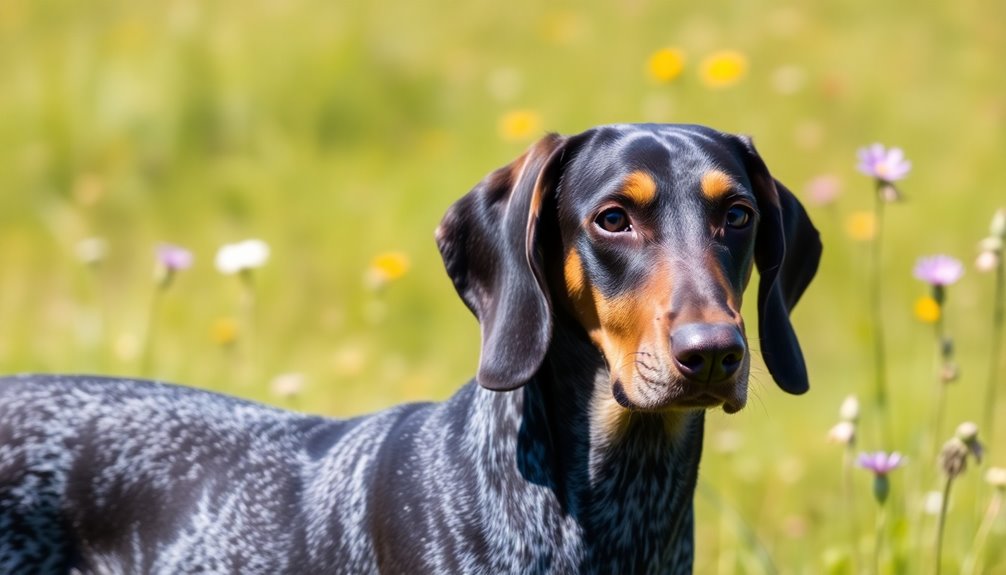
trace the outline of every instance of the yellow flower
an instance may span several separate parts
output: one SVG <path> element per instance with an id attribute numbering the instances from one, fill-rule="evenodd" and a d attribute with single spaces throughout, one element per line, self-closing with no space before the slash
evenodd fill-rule
<path id="1" fill-rule="evenodd" d="M 215 320 L 211 327 L 211 338 L 217 345 L 226 346 L 232 344 L 236 341 L 238 333 L 238 326 L 234 319 L 227 317 L 222 317 Z"/>
<path id="2" fill-rule="evenodd" d="M 409 269 L 410 263 L 408 258 L 404 253 L 398 252 L 385 252 L 376 256 L 372 262 L 371 266 L 389 280 L 401 279 Z"/>
<path id="3" fill-rule="evenodd" d="M 748 64 L 747 57 L 740 52 L 728 50 L 721 50 L 711 54 L 703 60 L 700 73 L 703 82 L 710 88 L 725 88 L 738 83 L 747 72 Z"/>
<path id="4" fill-rule="evenodd" d="M 924 323 L 934 323 L 938 321 L 941 315 L 941 309 L 939 304 L 932 297 L 926 296 L 922 296 L 915 301 L 914 308 L 914 313 L 917 319 Z"/>
<path id="5" fill-rule="evenodd" d="M 874 214 L 869 211 L 860 211 L 850 214 L 846 219 L 845 224 L 846 232 L 850 238 L 856 241 L 869 241 L 875 236 L 876 226 L 876 222 Z"/>
<path id="6" fill-rule="evenodd" d="M 526 140 L 541 131 L 541 119 L 538 113 L 527 109 L 511 111 L 503 115 L 498 122 L 498 131 L 502 139 L 509 141 L 515 141 Z"/>
<path id="7" fill-rule="evenodd" d="M 674 48 L 662 48 L 651 55 L 648 61 L 648 73 L 651 79 L 661 83 L 667 83 L 675 79 L 682 73 L 685 63 L 685 55 L 680 49 Z"/>
<path id="8" fill-rule="evenodd" d="M 410 262 L 406 254 L 399 252 L 385 252 L 378 255 L 373 259 L 367 272 L 365 278 L 367 285 L 375 290 L 384 287 L 387 283 L 402 278 L 407 272 L 410 266 Z"/>

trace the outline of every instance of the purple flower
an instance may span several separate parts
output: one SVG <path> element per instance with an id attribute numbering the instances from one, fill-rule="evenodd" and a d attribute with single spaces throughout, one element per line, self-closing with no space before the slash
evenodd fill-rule
<path id="1" fill-rule="evenodd" d="M 885 183 L 891 183 L 902 179 L 907 176 L 911 169 L 911 162 L 905 159 L 903 150 L 899 148 L 893 148 L 887 149 L 878 142 L 868 147 L 858 150 L 859 163 L 858 167 L 859 171 Z"/>
<path id="2" fill-rule="evenodd" d="M 191 252 L 179 246 L 168 244 L 160 244 L 157 248 L 156 252 L 157 260 L 164 269 L 172 272 L 187 269 L 192 265 L 193 259 Z"/>
<path id="3" fill-rule="evenodd" d="M 871 453 L 861 453 L 858 458 L 857 463 L 860 467 L 871 471 L 876 475 L 880 476 L 885 475 L 904 464 L 905 460 L 903 456 L 897 452 L 893 452 L 889 454 L 881 451 Z"/>
<path id="4" fill-rule="evenodd" d="M 964 272 L 964 266 L 960 261 L 952 257 L 944 255 L 936 255 L 929 257 L 924 257 L 919 259 L 914 269 L 914 276 L 918 279 L 934 286 L 948 286 L 958 281 L 962 276 Z"/>

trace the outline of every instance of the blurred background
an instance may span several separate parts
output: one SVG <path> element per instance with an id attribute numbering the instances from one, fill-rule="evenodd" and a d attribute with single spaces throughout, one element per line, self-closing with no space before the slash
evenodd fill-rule
<path id="1" fill-rule="evenodd" d="M 971 266 L 994 210 L 1006 203 L 1005 3 L 974 0 L 932 3 L 721 0 L 690 4 L 635 0 L 616 2 L 537 2 L 178 0 L 156 2 L 3 0 L 0 11 L 0 370 L 91 372 L 159 377 L 302 410 L 340 416 L 372 411 L 403 400 L 444 399 L 473 375 L 478 359 L 478 326 L 452 290 L 433 242 L 433 232 L 446 208 L 490 171 L 509 162 L 548 130 L 571 134 L 607 122 L 688 122 L 751 135 L 773 173 L 801 197 L 825 238 L 822 269 L 793 316 L 813 375 L 811 393 L 786 397 L 759 367 L 748 408 L 734 416 L 710 413 L 698 511 L 698 572 L 855 572 L 841 482 L 843 447 L 825 441 L 843 397 L 855 392 L 868 407 L 873 383 L 867 290 L 874 190 L 872 180 L 856 171 L 856 149 L 875 142 L 902 147 L 914 166 L 883 221 L 883 296 L 894 434 L 892 448 L 921 453 L 935 401 L 946 401 L 946 433 L 961 419 L 980 419 L 990 354 L 993 278 Z M 944 321 L 955 342 L 962 377 L 937 393 L 933 328 L 913 315 L 913 303 L 929 289 L 911 275 L 918 256 L 952 254 L 968 266 L 964 278 L 949 289 Z M 927 554 L 933 520 L 908 496 L 890 528 L 923 533 L 894 544 L 890 569 L 903 572 Z M 986 489 L 975 472 L 953 503 L 961 512 L 947 529 L 949 558 L 968 551 Z M 221 275 L 213 263 L 220 246 L 249 238 L 265 241 L 271 253 L 266 264 L 240 276 Z M 186 247 L 196 259 L 167 285 L 155 278 L 156 248 L 162 241 Z M 938 486 L 933 461 L 914 458 L 892 488 L 920 495 Z M 856 512 L 869 550 L 874 514 L 868 472 L 856 472 Z M 989 461 L 1006 465 L 1006 424 L 987 440 Z M 881 448 L 870 409 L 864 409 L 860 447 Z M 1006 572 L 1002 551 L 991 552 L 988 568 Z"/>

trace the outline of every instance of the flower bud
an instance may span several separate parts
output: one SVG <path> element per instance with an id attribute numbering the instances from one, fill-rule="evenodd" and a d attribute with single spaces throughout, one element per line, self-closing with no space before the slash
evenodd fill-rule
<path id="1" fill-rule="evenodd" d="M 967 421 L 958 425 L 955 432 L 955 436 L 966 443 L 976 441 L 978 434 L 978 427 L 974 422 Z"/>
<path id="2" fill-rule="evenodd" d="M 1000 258 L 999 254 L 993 251 L 982 251 L 977 258 L 975 262 L 975 267 L 981 272 L 989 272 L 995 270 L 999 265 Z"/>
<path id="3" fill-rule="evenodd" d="M 971 455 L 975 458 L 976 462 L 980 463 L 983 455 L 984 448 L 978 439 L 978 428 L 976 424 L 972 422 L 963 422 L 956 428 L 955 436 L 963 442 L 967 447 Z"/>
<path id="4" fill-rule="evenodd" d="M 839 411 L 840 417 L 843 421 L 856 423 L 858 421 L 860 410 L 858 399 L 855 395 L 848 395 L 843 401 Z"/>
<path id="5" fill-rule="evenodd" d="M 882 505 L 886 502 L 890 491 L 890 482 L 886 474 L 876 474 L 874 477 L 873 490 L 874 496 L 877 502 Z"/>
<path id="6" fill-rule="evenodd" d="M 877 191 L 881 199 L 886 203 L 894 203 L 902 200 L 902 196 L 899 190 L 892 184 L 890 182 L 880 181 Z"/>
<path id="7" fill-rule="evenodd" d="M 981 240 L 978 245 L 980 251 L 989 251 L 997 253 L 1001 253 L 1003 251 L 1004 243 L 1004 239 L 997 236 L 990 236 Z"/>
<path id="8" fill-rule="evenodd" d="M 845 445 L 853 445 L 855 441 L 856 428 L 855 424 L 849 421 L 841 421 L 830 429 L 828 433 L 828 441 Z"/>
<path id="9" fill-rule="evenodd" d="M 955 437 L 945 443 L 939 454 L 938 461 L 940 467 L 947 476 L 951 479 L 955 478 L 962 474 L 966 469 L 969 450 L 962 440 L 957 437 Z"/>
<path id="10" fill-rule="evenodd" d="M 993 237 L 1006 238 L 1006 208 L 999 208 L 993 217 L 990 227 L 990 232 Z"/>
<path id="11" fill-rule="evenodd" d="M 986 473 L 985 477 L 985 481 L 995 488 L 1001 490 L 1006 490 L 1006 469 L 998 467 L 990 467 Z"/>
<path id="12" fill-rule="evenodd" d="M 946 361 L 941 367 L 939 375 L 941 382 L 945 384 L 952 383 L 958 379 L 960 375 L 960 370 L 956 363 L 952 361 Z"/>

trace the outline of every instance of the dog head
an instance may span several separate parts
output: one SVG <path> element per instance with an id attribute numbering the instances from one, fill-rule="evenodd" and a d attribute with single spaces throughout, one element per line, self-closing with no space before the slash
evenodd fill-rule
<path id="1" fill-rule="evenodd" d="M 489 390 L 514 390 L 536 374 L 549 348 L 557 315 L 572 318 L 603 355 L 610 377 L 610 398 L 625 409 L 648 411 L 699 409 L 720 406 L 732 413 L 746 405 L 750 355 L 740 304 L 753 267 L 760 269 L 758 305 L 761 354 L 771 374 L 782 390 L 799 395 L 808 389 L 807 369 L 788 315 L 816 271 L 821 251 L 818 235 L 797 199 L 771 175 L 749 139 L 691 125 L 615 125 L 599 127 L 569 138 L 549 134 L 512 163 L 491 173 L 448 210 L 436 236 L 448 272 L 459 294 L 479 320 L 483 339 L 477 381 Z"/>

